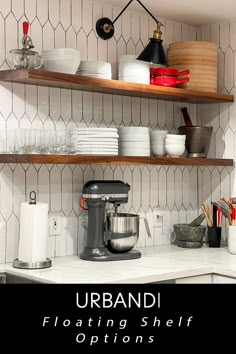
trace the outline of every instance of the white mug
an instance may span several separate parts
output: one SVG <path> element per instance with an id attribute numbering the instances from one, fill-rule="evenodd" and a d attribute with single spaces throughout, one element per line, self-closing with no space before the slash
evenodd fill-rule
<path id="1" fill-rule="evenodd" d="M 228 249 L 229 253 L 234 254 L 236 255 L 236 226 L 228 226 Z"/>

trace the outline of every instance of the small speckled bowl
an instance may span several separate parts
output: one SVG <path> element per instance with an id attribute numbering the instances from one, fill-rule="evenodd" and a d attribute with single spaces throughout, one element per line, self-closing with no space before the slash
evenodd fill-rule
<path id="1" fill-rule="evenodd" d="M 206 230 L 206 226 L 200 225 L 201 226 L 192 227 L 187 224 L 174 224 L 174 230 L 176 243 L 179 247 L 190 248 L 198 248 L 202 247 L 203 242 L 202 241 L 205 235 Z"/>

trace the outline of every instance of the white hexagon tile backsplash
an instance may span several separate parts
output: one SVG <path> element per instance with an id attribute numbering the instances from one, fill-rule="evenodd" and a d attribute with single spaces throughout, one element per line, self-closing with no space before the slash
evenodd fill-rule
<path id="1" fill-rule="evenodd" d="M 49 203 L 50 212 L 60 213 L 63 221 L 67 226 L 59 237 L 52 236 L 48 238 L 48 256 L 60 256 L 78 253 L 81 243 L 77 216 L 85 214 L 77 208 L 83 184 L 90 179 L 120 179 L 131 184 L 131 189 L 128 203 L 121 208 L 147 217 L 152 224 L 152 212 L 155 207 L 164 213 L 165 232 L 154 235 L 153 239 L 148 239 L 144 230 L 140 236 L 139 247 L 170 243 L 170 233 L 173 223 L 191 221 L 198 213 L 200 202 L 221 196 L 228 197 L 236 190 L 233 169 L 199 167 L 154 166 L 40 165 L 18 164 L 0 164 L 0 263 L 13 260 L 17 255 L 19 234 L 20 204 L 28 198 L 29 191 L 36 190 L 39 200 Z M 20 46 L 22 34 L 21 30 L 23 21 L 28 20 L 30 24 L 30 32 L 37 52 L 51 48 L 70 47 L 80 49 L 81 59 L 90 59 L 108 61 L 112 64 L 113 79 L 117 78 L 117 61 L 121 54 L 138 54 L 146 44 L 155 26 L 154 21 L 143 12 L 136 12 L 130 7 L 116 23 L 114 37 L 108 41 L 103 41 L 97 37 L 95 27 L 98 17 L 105 16 L 114 19 L 121 9 L 100 1 L 80 0 L 0 0 L 0 70 L 12 68 L 9 50 Z M 71 129 L 81 126 L 107 126 L 134 125 L 165 129 L 174 132 L 183 122 L 180 111 L 181 103 L 100 94 L 96 93 L 5 83 L 0 84 L 0 132 L 5 135 L 10 128 L 59 129 Z M 214 24 L 200 28 L 172 21 L 161 19 L 163 25 L 163 38 L 165 49 L 172 41 L 191 40 L 211 40 L 219 45 L 219 91 L 235 94 L 236 40 L 235 23 Z M 193 122 L 199 124 L 213 125 L 214 132 L 210 149 L 210 157 L 234 157 L 236 148 L 235 140 L 236 128 L 235 118 L 236 104 L 226 105 L 187 105 Z"/>

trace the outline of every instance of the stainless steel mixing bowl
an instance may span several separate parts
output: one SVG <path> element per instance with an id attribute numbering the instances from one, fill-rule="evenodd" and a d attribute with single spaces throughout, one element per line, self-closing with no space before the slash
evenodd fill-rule
<path id="1" fill-rule="evenodd" d="M 188 157 L 207 157 L 207 154 L 209 149 L 211 137 L 213 129 L 213 127 L 199 126 L 182 126 L 178 128 L 178 130 L 181 135 L 186 135 L 186 148 L 188 153 Z"/>
<path id="2" fill-rule="evenodd" d="M 121 233 L 121 234 L 130 232 L 136 235 L 130 236 L 124 238 L 116 239 L 112 239 L 108 241 L 108 248 L 113 252 L 126 252 L 132 249 L 136 244 L 138 240 L 139 234 L 139 215 L 135 214 L 121 213 L 107 213 L 107 230 L 114 233 Z"/>

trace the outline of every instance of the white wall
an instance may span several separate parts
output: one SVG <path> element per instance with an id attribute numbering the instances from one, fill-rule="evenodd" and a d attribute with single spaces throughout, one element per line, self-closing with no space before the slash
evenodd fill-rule
<path id="1" fill-rule="evenodd" d="M 131 190 L 128 203 L 124 208 L 129 211 L 150 216 L 153 208 L 158 207 L 166 211 L 171 223 L 190 221 L 198 212 L 198 198 L 202 199 L 202 179 L 205 184 L 206 173 L 210 184 L 216 178 L 210 178 L 217 173 L 223 182 L 219 188 L 224 188 L 229 194 L 229 174 L 227 169 L 200 169 L 197 176 L 197 167 L 159 166 L 112 166 L 0 164 L 0 262 L 8 262 L 17 257 L 17 251 L 19 234 L 20 204 L 25 200 L 32 189 L 37 191 L 39 200 L 49 203 L 50 212 L 59 212 L 68 221 L 68 225 L 62 236 L 48 238 L 48 256 L 59 256 L 78 253 L 78 216 L 81 212 L 77 207 L 83 183 L 90 179 L 121 179 L 131 184 Z M 107 42 L 97 38 L 95 28 L 96 20 L 102 16 L 113 18 L 119 13 L 120 8 L 113 8 L 108 4 L 103 6 L 99 1 L 67 0 L 0 0 L 0 69 L 12 68 L 9 54 L 9 50 L 20 46 L 22 22 L 27 19 L 30 23 L 31 35 L 37 52 L 53 47 L 71 47 L 80 49 L 82 59 L 91 59 L 108 61 L 112 63 L 114 79 L 116 78 L 117 66 L 117 58 L 122 54 L 139 53 L 147 42 L 155 26 L 151 18 L 140 12 L 126 11 L 117 22 L 115 36 Z M 156 128 L 165 128 L 172 132 L 183 123 L 180 112 L 181 104 L 150 99 L 143 99 L 58 89 L 14 84 L 6 84 L 0 83 L 0 131 L 5 132 L 11 128 L 36 128 L 53 129 L 65 128 L 70 129 L 77 126 L 91 125 L 102 126 L 138 125 Z M 161 19 L 165 26 L 163 30 L 163 39 L 166 46 L 171 42 L 182 40 L 195 40 L 201 33 L 198 28 L 175 22 Z M 142 231 L 138 246 L 148 246 L 169 243 L 169 236 L 159 237 L 150 241 Z M 196 106 L 192 104 L 189 108 L 193 121 L 196 121 Z M 198 174 L 200 179 L 200 189 L 197 193 Z M 225 122 L 222 131 L 226 131 Z M 203 119 L 199 112 L 198 119 Z M 206 196 L 210 198 L 211 191 Z M 225 121 L 224 115 L 220 120 Z"/>

